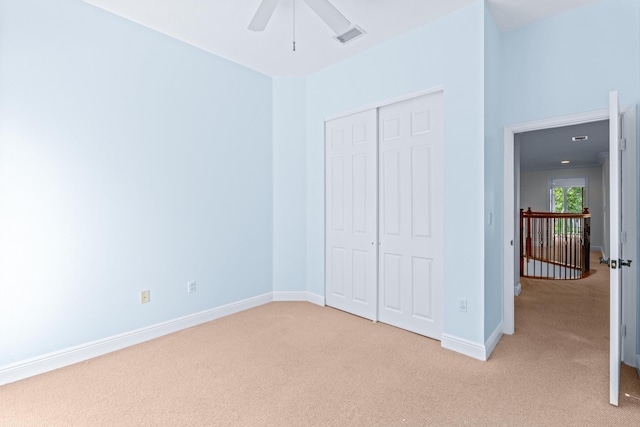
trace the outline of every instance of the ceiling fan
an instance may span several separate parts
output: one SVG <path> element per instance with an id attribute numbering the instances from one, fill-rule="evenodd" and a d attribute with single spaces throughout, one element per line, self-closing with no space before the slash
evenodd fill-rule
<path id="1" fill-rule="evenodd" d="M 351 22 L 327 0 L 303 0 L 332 30 L 336 34 L 335 38 L 343 44 L 356 38 L 365 32 L 357 26 L 351 24 Z M 264 31 L 274 12 L 280 0 L 262 0 L 251 21 L 248 27 L 249 30 L 257 32 Z"/>

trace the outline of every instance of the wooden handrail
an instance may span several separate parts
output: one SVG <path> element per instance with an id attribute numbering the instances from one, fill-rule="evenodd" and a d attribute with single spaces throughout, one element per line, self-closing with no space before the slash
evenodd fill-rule
<path id="1" fill-rule="evenodd" d="M 525 217 L 538 218 L 536 217 L 551 218 L 590 218 L 591 214 L 588 209 L 589 208 L 584 208 L 583 213 L 568 213 L 546 212 L 532 212 L 530 206 L 526 212 L 521 208 L 521 212 Z"/>

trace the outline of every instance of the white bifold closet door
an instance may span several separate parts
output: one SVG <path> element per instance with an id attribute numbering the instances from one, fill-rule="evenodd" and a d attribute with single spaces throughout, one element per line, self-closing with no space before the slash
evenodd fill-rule
<path id="1" fill-rule="evenodd" d="M 369 319 L 377 320 L 440 340 L 442 332 L 443 234 L 443 118 L 442 91 L 379 108 L 329 121 L 326 126 L 326 304 Z"/>
<path id="2" fill-rule="evenodd" d="M 377 302 L 377 285 L 376 280 L 377 258 L 377 114 L 376 110 L 370 110 L 331 121 L 326 123 L 326 202 L 326 291 L 326 301 L 327 305 L 373 320 L 376 320 Z"/>
<path id="3" fill-rule="evenodd" d="M 379 108 L 379 162 L 380 166 L 379 201 L 379 321 L 440 340 L 442 332 L 443 235 L 443 133 L 442 92 Z"/>

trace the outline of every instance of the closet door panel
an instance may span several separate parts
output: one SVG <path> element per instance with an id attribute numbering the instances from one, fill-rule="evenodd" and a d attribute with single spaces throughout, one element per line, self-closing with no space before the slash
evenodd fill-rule
<path id="1" fill-rule="evenodd" d="M 379 264 L 380 287 L 379 292 L 379 321 L 440 340 L 442 332 L 443 230 L 443 116 L 442 93 L 435 93 L 384 107 L 379 110 L 381 139 L 379 147 L 381 161 L 380 180 L 380 237 L 379 256 L 384 261 Z"/>
<path id="2" fill-rule="evenodd" d="M 325 160 L 326 210 L 325 241 L 326 253 L 326 304 L 339 309 L 373 320 L 377 319 L 377 137 L 377 110 L 371 110 L 327 122 L 325 131 L 326 139 L 325 143 L 326 155 Z"/>
<path id="3" fill-rule="evenodd" d="M 443 97 L 440 92 L 326 122 L 326 216 L 326 301 L 327 305 L 370 319 L 377 320 L 440 340 L 442 333 L 443 251 Z"/>

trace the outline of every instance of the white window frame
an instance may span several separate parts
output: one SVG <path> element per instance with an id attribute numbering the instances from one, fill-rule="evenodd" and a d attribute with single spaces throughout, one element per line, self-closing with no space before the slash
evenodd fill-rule
<path id="1" fill-rule="evenodd" d="M 588 186 L 588 176 L 574 176 L 572 177 L 552 177 L 548 178 L 548 193 L 549 197 L 548 201 L 549 211 L 553 212 L 554 204 L 554 188 L 561 188 L 584 187 L 583 202 L 583 206 L 588 208 L 589 206 L 588 193 L 589 195 Z M 566 191 L 565 193 L 565 208 L 566 206 Z"/>

